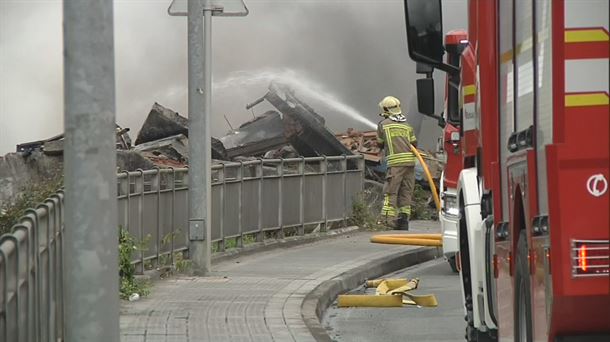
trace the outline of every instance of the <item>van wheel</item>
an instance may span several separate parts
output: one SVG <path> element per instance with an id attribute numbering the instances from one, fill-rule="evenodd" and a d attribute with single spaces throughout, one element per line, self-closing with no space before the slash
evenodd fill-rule
<path id="1" fill-rule="evenodd" d="M 525 231 L 521 231 L 519 238 L 517 247 L 516 266 L 514 308 L 514 321 L 515 323 L 514 340 L 520 342 L 527 342 L 532 341 L 532 321 L 531 304 L 530 281 L 530 277 L 528 259 L 527 236 Z"/>

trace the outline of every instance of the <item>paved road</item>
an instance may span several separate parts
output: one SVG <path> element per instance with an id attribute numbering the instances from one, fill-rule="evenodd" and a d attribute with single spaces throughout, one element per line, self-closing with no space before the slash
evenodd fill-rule
<path id="1" fill-rule="evenodd" d="M 446 261 L 439 259 L 405 269 L 387 276 L 394 278 L 420 278 L 419 290 L 415 294 L 434 293 L 440 305 L 436 308 L 419 308 L 410 306 L 401 308 L 337 308 L 336 303 L 327 311 L 323 321 L 324 326 L 333 340 L 338 341 L 362 342 L 367 341 L 412 341 L 463 342 L 465 326 L 460 298 L 460 289 L 457 274 L 452 273 Z"/>

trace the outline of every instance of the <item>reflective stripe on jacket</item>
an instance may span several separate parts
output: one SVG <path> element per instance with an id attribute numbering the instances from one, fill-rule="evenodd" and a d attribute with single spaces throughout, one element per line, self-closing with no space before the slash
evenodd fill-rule
<path id="1" fill-rule="evenodd" d="M 385 119 L 379 123 L 377 133 L 377 139 L 385 144 L 385 153 L 388 166 L 407 166 L 415 164 L 415 156 L 409 147 L 411 142 L 412 143 L 416 142 L 416 138 L 412 127 L 405 122 L 403 123 L 393 121 L 389 119 Z"/>

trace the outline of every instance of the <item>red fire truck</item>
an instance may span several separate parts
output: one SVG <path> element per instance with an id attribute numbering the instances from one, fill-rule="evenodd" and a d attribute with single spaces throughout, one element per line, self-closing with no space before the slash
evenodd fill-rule
<path id="1" fill-rule="evenodd" d="M 610 341 L 610 197 L 608 184 L 610 164 L 610 122 L 608 84 L 610 50 L 608 28 L 609 0 L 468 0 L 468 31 L 448 33 L 443 46 L 441 0 L 404 0 L 410 58 L 427 66 L 417 67 L 427 77 L 417 80 L 419 112 L 434 115 L 433 68 L 447 72 L 445 146 L 448 164 L 445 173 L 446 189 L 453 188 L 457 228 L 458 260 L 467 325 L 466 338 L 470 341 Z"/>

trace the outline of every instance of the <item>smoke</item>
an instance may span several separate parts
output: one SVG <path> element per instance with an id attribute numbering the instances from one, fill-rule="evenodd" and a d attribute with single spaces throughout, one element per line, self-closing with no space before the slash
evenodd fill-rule
<path id="1" fill-rule="evenodd" d="M 213 18 L 213 55 L 214 75 L 212 132 L 219 137 L 228 129 L 224 115 L 235 125 L 250 119 L 252 114 L 245 110 L 245 105 L 265 94 L 268 80 L 278 75 L 300 87 L 297 92 L 325 117 L 331 130 L 343 131 L 348 127 L 370 129 L 370 121 L 379 121 L 377 104 L 383 96 L 392 95 L 404 101 L 406 110 L 415 92 L 415 66 L 407 54 L 402 0 L 318 0 L 270 1 L 244 0 L 250 10 L 249 16 L 241 18 Z M 39 1 L 0 0 L 0 132 L 0 155 L 13 150 L 16 143 L 42 139 L 63 131 L 63 86 L 61 2 L 57 0 Z M 132 128 L 132 134 L 136 134 L 152 105 L 156 101 L 187 116 L 187 59 L 186 18 L 166 15 L 170 0 L 114 0 L 117 120 L 120 125 Z M 445 0 L 445 31 L 465 26 L 465 1 Z M 258 81 L 243 85 L 231 85 L 226 81 L 236 77 L 259 77 Z M 366 119 L 348 119 L 348 112 L 360 115 Z"/>

